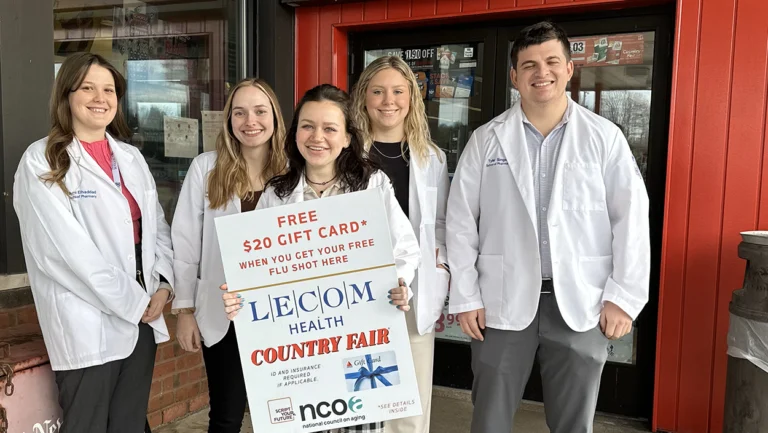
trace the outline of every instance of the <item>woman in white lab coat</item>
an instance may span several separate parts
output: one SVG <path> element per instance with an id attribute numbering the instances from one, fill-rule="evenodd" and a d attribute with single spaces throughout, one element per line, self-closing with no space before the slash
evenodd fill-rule
<path id="1" fill-rule="evenodd" d="M 346 93 L 331 85 L 323 84 L 308 91 L 297 106 L 292 124 L 286 139 L 286 152 L 289 163 L 289 171 L 270 180 L 257 209 L 272 207 L 367 189 L 379 188 L 383 190 L 384 205 L 387 210 L 397 272 L 400 279 L 400 286 L 390 291 L 391 303 L 403 311 L 408 311 L 409 291 L 407 287 L 412 281 L 420 259 L 419 247 L 412 228 L 397 202 L 390 181 L 383 172 L 379 171 L 376 164 L 365 156 L 362 139 L 350 116 L 350 100 Z M 231 320 L 246 301 L 238 293 L 228 293 L 223 295 L 226 310 Z M 383 432 L 383 422 L 339 429 L 345 431 Z"/>
<path id="2" fill-rule="evenodd" d="M 175 246 L 174 257 L 174 273 L 176 284 L 176 296 L 172 312 L 177 315 L 177 338 L 183 350 L 195 352 L 202 349 L 208 380 L 210 402 L 209 433 L 239 433 L 241 427 L 247 400 L 234 326 L 227 318 L 221 307 L 219 287 L 225 280 L 223 267 L 214 222 L 217 217 L 253 210 L 259 201 L 266 182 L 273 176 L 282 172 L 286 165 L 283 147 L 285 132 L 284 122 L 275 94 L 266 82 L 255 77 L 240 81 L 230 92 L 224 108 L 222 127 L 216 143 L 216 150 L 202 154 L 194 159 L 187 173 L 175 212 L 172 229 L 172 238 Z"/>
<path id="3" fill-rule="evenodd" d="M 385 56 L 375 60 L 364 69 L 352 93 L 352 112 L 357 125 L 361 130 L 369 156 L 380 164 L 394 184 L 395 194 L 402 209 L 408 217 L 420 243 L 421 261 L 414 284 L 413 309 L 406 314 L 412 352 L 422 407 L 422 415 L 394 420 L 387 423 L 387 433 L 428 433 L 430 420 L 435 324 L 442 313 L 446 298 L 450 276 L 448 272 L 445 242 L 445 215 L 449 186 L 446 156 L 431 140 L 424 104 L 417 80 L 410 68 L 399 56 Z"/>
<path id="4" fill-rule="evenodd" d="M 172 294 L 172 253 L 169 227 L 165 220 L 151 172 L 138 149 L 118 140 L 130 135 L 119 104 L 126 89 L 125 79 L 101 55 L 79 53 L 68 56 L 58 72 L 51 100 L 51 128 L 48 137 L 34 143 L 24 152 L 15 176 L 13 200 L 20 223 L 26 264 L 44 339 L 59 391 L 59 403 L 63 410 L 62 433 L 140 432 L 144 429 L 157 343 L 167 341 L 170 337 L 161 311 Z"/>

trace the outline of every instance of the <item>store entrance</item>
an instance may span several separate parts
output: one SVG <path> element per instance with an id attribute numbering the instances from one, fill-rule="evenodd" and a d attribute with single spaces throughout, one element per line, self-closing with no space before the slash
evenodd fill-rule
<path id="1" fill-rule="evenodd" d="M 652 265 L 649 303 L 635 322 L 632 332 L 610 346 L 608 362 L 603 373 L 598 404 L 599 411 L 650 419 L 652 410 L 659 286 L 659 274 L 665 181 L 674 11 L 671 7 L 652 9 L 548 17 L 562 26 L 569 35 L 576 70 L 567 91 L 574 101 L 616 123 L 625 134 L 646 183 L 650 199 Z M 350 85 L 355 83 L 364 67 L 376 58 L 385 55 L 398 55 L 407 61 L 417 76 L 424 101 L 433 139 L 446 153 L 451 175 L 471 133 L 478 127 L 509 108 L 520 96 L 509 81 L 511 43 L 516 34 L 525 26 L 539 21 L 544 17 L 528 17 L 499 23 L 486 23 L 458 30 L 448 25 L 427 29 L 388 29 L 382 32 L 350 34 Z M 461 333 L 454 315 L 448 314 L 447 306 L 437 326 L 434 371 L 434 384 L 442 386 L 470 389 L 472 384 L 469 339 Z M 542 401 L 540 376 L 536 365 L 523 398 Z"/>

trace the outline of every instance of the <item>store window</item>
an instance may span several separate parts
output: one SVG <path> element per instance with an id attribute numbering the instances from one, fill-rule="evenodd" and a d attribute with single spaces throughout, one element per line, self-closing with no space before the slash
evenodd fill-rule
<path id="1" fill-rule="evenodd" d="M 130 0 L 54 0 L 54 67 L 56 73 L 68 54 L 86 51 L 102 55 L 123 74 L 127 82 L 127 92 L 123 102 L 123 111 L 133 136 L 127 141 L 141 150 L 155 178 L 159 197 L 168 221 L 171 221 L 182 183 L 192 159 L 200 153 L 214 148 L 228 89 L 242 77 L 244 60 L 240 54 L 243 42 L 241 21 L 245 0 L 225 0 L 214 2 L 202 0 L 147 0 L 143 2 Z"/>

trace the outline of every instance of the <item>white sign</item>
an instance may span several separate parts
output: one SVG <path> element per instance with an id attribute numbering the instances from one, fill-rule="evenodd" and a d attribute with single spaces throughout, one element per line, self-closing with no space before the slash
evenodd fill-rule
<path id="1" fill-rule="evenodd" d="M 203 148 L 204 152 L 212 151 L 216 149 L 216 141 L 219 134 L 222 130 L 224 119 L 224 115 L 223 111 L 202 111 Z"/>
<path id="2" fill-rule="evenodd" d="M 195 158 L 198 154 L 198 120 L 194 119 L 177 117 L 164 116 L 164 144 L 166 157 Z"/>
<path id="3" fill-rule="evenodd" d="M 387 301 L 388 292 L 398 282 L 386 214 L 379 189 L 364 191 L 217 218 L 216 225 L 229 291 L 242 294 L 245 305 L 235 320 L 238 341 L 254 431 L 285 432 L 313 432 L 422 414 L 404 315 Z"/>
<path id="4" fill-rule="evenodd" d="M 472 47 L 465 47 L 464 50 L 464 57 L 467 58 L 472 58 L 474 53 L 474 48 Z"/>

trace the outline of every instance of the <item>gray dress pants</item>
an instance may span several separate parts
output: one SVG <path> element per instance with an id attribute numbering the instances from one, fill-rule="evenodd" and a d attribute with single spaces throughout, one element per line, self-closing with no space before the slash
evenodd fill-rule
<path id="1" fill-rule="evenodd" d="M 486 327 L 484 334 L 485 341 L 471 340 L 472 368 L 474 375 L 472 398 L 474 406 L 471 433 L 512 433 L 514 415 L 520 404 L 536 355 L 541 368 L 546 421 L 552 433 L 592 433 L 595 410 L 602 371 L 607 358 L 609 341 L 598 327 L 586 332 L 575 332 L 566 325 L 559 311 L 554 294 L 542 293 L 537 314 L 532 323 L 522 331 L 500 330 Z"/>

